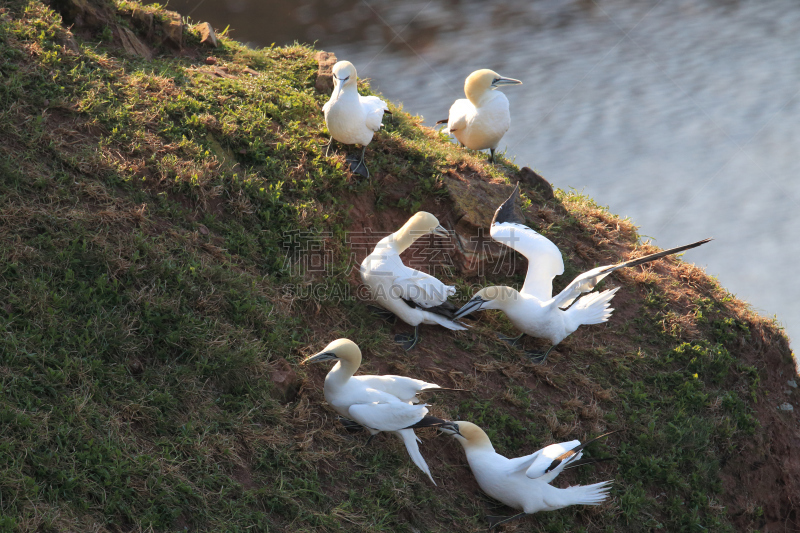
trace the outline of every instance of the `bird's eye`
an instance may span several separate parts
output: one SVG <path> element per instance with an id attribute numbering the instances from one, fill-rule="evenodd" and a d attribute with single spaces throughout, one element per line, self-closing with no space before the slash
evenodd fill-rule
<path id="1" fill-rule="evenodd" d="M 499 78 L 495 78 L 492 83 L 494 84 L 495 83 L 499 81 L 501 79 Z"/>

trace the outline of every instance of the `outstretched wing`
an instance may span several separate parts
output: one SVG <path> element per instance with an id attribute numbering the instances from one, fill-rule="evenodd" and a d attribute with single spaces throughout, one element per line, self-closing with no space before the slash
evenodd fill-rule
<path id="1" fill-rule="evenodd" d="M 413 405 L 398 400 L 393 402 L 378 402 L 351 405 L 348 410 L 351 418 L 365 427 L 381 431 L 396 431 L 410 427 L 422 420 L 428 411 L 424 404 Z"/>
<path id="2" fill-rule="evenodd" d="M 520 292 L 527 295 L 531 295 L 542 301 L 549 300 L 552 296 L 552 279 L 565 271 L 561 253 L 551 241 L 530 228 L 524 225 L 524 218 L 519 209 L 519 183 L 507 200 L 496 210 L 489 233 L 493 239 L 515 250 L 525 256 L 528 261 L 528 268 L 524 285 Z"/>
<path id="3" fill-rule="evenodd" d="M 382 100 L 375 96 L 359 96 L 360 103 L 366 112 L 366 126 L 373 131 L 377 131 L 381 128 L 383 115 L 384 113 L 389 111 L 387 104 Z"/>
<path id="4" fill-rule="evenodd" d="M 554 298 L 555 303 L 558 307 L 563 308 L 568 306 L 583 293 L 591 291 L 601 280 L 614 271 L 622 268 L 640 265 L 673 254 L 696 247 L 708 242 L 713 239 L 708 238 L 696 242 L 655 253 L 636 259 L 612 265 L 601 266 L 586 272 L 578 276 L 564 289 Z"/>
<path id="5" fill-rule="evenodd" d="M 580 459 L 580 452 L 582 449 L 580 440 L 574 440 L 569 442 L 552 444 L 542 449 L 539 455 L 530 465 L 526 471 L 526 477 L 533 479 L 539 478 L 550 471 L 550 467 L 555 463 L 559 466 L 562 461 L 567 461 L 571 458 Z M 570 454 L 571 451 L 580 447 L 574 454 Z"/>
<path id="6" fill-rule="evenodd" d="M 449 111 L 449 115 L 447 123 L 449 132 L 454 132 L 465 128 L 467 124 L 467 116 L 471 109 L 474 109 L 474 105 L 467 99 L 459 99 L 454 102 Z"/>

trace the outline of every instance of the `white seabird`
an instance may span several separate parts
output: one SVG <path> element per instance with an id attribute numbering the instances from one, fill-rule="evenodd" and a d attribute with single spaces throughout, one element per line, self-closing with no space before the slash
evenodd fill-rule
<path id="1" fill-rule="evenodd" d="M 371 437 L 382 431 L 393 432 L 403 441 L 412 460 L 435 484 L 428 467 L 418 448 L 418 438 L 414 432 L 414 428 L 432 427 L 449 428 L 453 433 L 459 430 L 450 422 L 428 415 L 427 403 L 421 405 L 419 395 L 426 392 L 456 390 L 439 387 L 435 384 L 402 376 L 388 375 L 383 376 L 369 375 L 354 376 L 360 365 L 362 358 L 360 349 L 353 341 L 343 338 L 332 342 L 322 351 L 304 360 L 303 364 L 327 361 L 338 361 L 325 378 L 324 391 L 325 399 L 339 415 L 364 427 L 370 432 Z"/>
<path id="2" fill-rule="evenodd" d="M 608 433 L 582 444 L 577 440 L 548 446 L 527 456 L 509 459 L 496 452 L 489 438 L 481 428 L 469 422 L 460 421 L 452 423 L 456 428 L 450 426 L 440 428 L 443 432 L 452 434 L 463 446 L 470 467 L 480 488 L 489 496 L 509 506 L 522 512 L 509 518 L 499 517 L 488 517 L 491 527 L 540 511 L 552 511 L 572 505 L 599 505 L 608 497 L 611 481 L 607 481 L 585 486 L 573 486 L 563 489 L 549 485 L 564 469 L 599 461 L 597 460 L 581 460 L 583 448 Z"/>
<path id="3" fill-rule="evenodd" d="M 495 151 L 501 139 L 510 127 L 509 103 L 504 93 L 493 90 L 500 86 L 522 84 L 519 80 L 502 77 L 490 69 L 482 69 L 473 72 L 466 78 L 464 88 L 466 99 L 459 99 L 450 107 L 448 120 L 437 121 L 437 124 L 447 123 L 449 132 L 453 134 L 460 143 L 470 149 L 477 150 L 490 149 L 490 161 L 494 162 Z"/>
<path id="4" fill-rule="evenodd" d="M 408 248 L 419 238 L 430 233 L 442 236 L 449 236 L 447 230 L 441 226 L 437 218 L 430 213 L 421 211 L 412 216 L 399 230 L 379 241 L 372 253 L 363 260 L 360 271 L 363 282 L 370 290 L 372 297 L 385 310 L 379 314 L 388 319 L 393 315 L 415 328 L 413 337 L 401 333 L 395 337 L 395 341 L 402 344 L 405 350 L 409 350 L 415 346 L 419 340 L 419 324 L 437 324 L 452 330 L 466 330 L 465 326 L 453 320 L 456 307 L 446 299 L 455 293 L 455 287 L 446 285 L 435 277 L 411 268 L 403 264 L 400 254 Z"/>
<path id="5" fill-rule="evenodd" d="M 349 61 L 339 61 L 334 65 L 332 72 L 334 83 L 334 88 L 330 99 L 323 107 L 325 122 L 331 137 L 326 150 L 326 158 L 334 140 L 338 141 L 344 144 L 355 144 L 363 146 L 361 157 L 355 167 L 351 166 L 352 172 L 357 172 L 362 165 L 366 173 L 365 177 L 369 177 L 369 172 L 364 163 L 365 147 L 370 143 L 374 135 L 382 126 L 382 118 L 385 112 L 391 114 L 386 103 L 376 96 L 360 96 L 357 90 L 357 73 L 355 67 Z"/>
<path id="6" fill-rule="evenodd" d="M 467 314 L 486 309 L 501 309 L 522 334 L 515 338 L 500 337 L 515 347 L 526 335 L 548 339 L 553 344 L 544 354 L 531 351 L 525 353 L 537 363 L 543 363 L 552 349 L 580 326 L 607 322 L 613 310 L 609 305 L 618 288 L 591 294 L 581 298 L 581 294 L 589 292 L 604 278 L 616 270 L 643 264 L 666 256 L 699 246 L 711 240 L 707 239 L 617 264 L 598 267 L 579 275 L 556 296 L 552 297 L 552 279 L 565 271 L 562 256 L 555 244 L 524 224 L 524 218 L 517 211 L 519 188 L 518 183 L 511 195 L 496 211 L 491 225 L 490 234 L 493 239 L 510 247 L 525 256 L 529 263 L 524 285 L 519 292 L 509 286 L 494 286 L 483 288 L 454 315 L 456 319 Z"/>

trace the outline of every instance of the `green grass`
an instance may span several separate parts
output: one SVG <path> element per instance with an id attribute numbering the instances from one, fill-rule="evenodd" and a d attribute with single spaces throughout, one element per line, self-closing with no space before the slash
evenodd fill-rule
<path id="1" fill-rule="evenodd" d="M 528 366 L 493 337 L 494 330 L 512 331 L 506 319 L 490 314 L 468 334 L 424 331 L 426 342 L 446 341 L 447 349 L 401 353 L 390 343 L 391 328 L 375 320 L 360 302 L 336 299 L 353 289 L 347 231 L 352 228 L 350 206 L 355 198 L 373 197 L 375 211 L 400 218 L 427 205 L 451 201 L 442 176 L 467 170 L 485 180 L 511 180 L 517 168 L 508 163 L 489 167 L 480 155 L 464 152 L 399 109 L 367 150 L 373 180 L 358 180 L 346 171 L 343 146 L 335 158 L 323 157 L 327 137 L 320 109 L 328 96 L 316 93 L 314 50 L 300 45 L 251 50 L 227 38 L 214 54 L 234 78 L 215 78 L 201 61 L 157 46 L 152 61 L 128 56 L 114 45 L 112 22 L 77 40 L 80 54 L 66 51 L 67 33 L 58 14 L 38 1 L 10 0 L 0 12 L 0 464 L 0 531 L 425 531 L 480 530 L 485 509 L 453 440 L 442 437 L 422 444 L 437 479 L 449 489 L 435 488 L 411 464 L 397 439 L 386 435 L 364 449 L 365 435 L 345 433 L 326 407 L 313 372 L 296 365 L 310 350 L 342 335 L 360 343 L 368 366 L 382 364 L 393 372 L 443 372 L 435 379 L 462 379 L 474 393 L 438 397 L 434 412 L 483 425 L 501 453 L 522 456 L 555 439 L 594 437 L 601 428 L 622 430 L 613 440 L 592 446 L 587 455 L 617 455 L 617 462 L 575 473 L 578 483 L 615 478 L 614 502 L 602 508 L 543 513 L 527 521 L 536 531 L 733 531 L 720 474 L 759 425 L 753 406 L 765 396 L 758 370 L 741 362 L 738 355 L 751 341 L 751 327 L 732 299 L 709 288 L 686 309 L 673 303 L 664 279 L 623 279 L 624 290 L 642 294 L 640 313 L 619 327 L 620 345 L 597 346 L 578 335 L 558 350 L 567 354 L 553 372 Z M 570 243 L 611 254 L 598 235 L 630 247 L 636 231 L 581 194 L 557 191 L 557 199 L 539 208 L 538 228 L 565 250 L 568 277 L 592 262 Z M 299 373 L 303 385 L 296 399 L 286 402 L 269 377 L 284 360 Z M 304 246 L 322 237 L 332 260 L 328 275 L 304 270 Z M 120 1 L 115 21 L 139 31 L 129 15 L 134 4 Z M 476 280 L 451 269 L 449 281 L 463 290 Z M 455 371 L 457 359 L 467 357 L 486 370 Z M 691 337 L 679 321 L 688 316 L 701 338 Z M 197 35 L 186 33 L 188 51 L 199 45 Z M 491 281 L 521 283 L 520 275 Z M 753 510 L 754 528 L 763 516 Z"/>

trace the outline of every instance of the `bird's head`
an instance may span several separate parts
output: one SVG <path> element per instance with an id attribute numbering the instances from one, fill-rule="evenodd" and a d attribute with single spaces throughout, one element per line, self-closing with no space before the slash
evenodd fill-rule
<path id="1" fill-rule="evenodd" d="M 339 61 L 333 66 L 332 73 L 334 81 L 334 96 L 337 97 L 346 87 L 357 86 L 357 71 L 353 64 L 348 61 Z"/>
<path id="2" fill-rule="evenodd" d="M 490 286 L 480 290 L 465 304 L 454 314 L 454 320 L 475 312 L 488 309 L 503 309 L 520 298 L 520 293 L 511 287 L 503 286 Z"/>
<path id="3" fill-rule="evenodd" d="M 509 78 L 505 78 L 490 69 L 483 69 L 472 72 L 466 79 L 464 91 L 467 97 L 476 107 L 480 102 L 483 96 L 490 91 L 504 85 L 512 85 L 523 84 L 520 80 Z"/>
<path id="4" fill-rule="evenodd" d="M 401 251 L 405 250 L 419 238 L 430 233 L 445 237 L 449 237 L 450 233 L 443 227 L 435 216 L 428 212 L 420 211 L 414 215 L 395 233 L 395 237 L 397 244 L 397 248 Z"/>
<path id="5" fill-rule="evenodd" d="M 438 429 L 443 433 L 451 435 L 457 439 L 465 448 L 469 447 L 484 446 L 492 447 L 490 440 L 484 431 L 478 426 L 470 422 L 464 421 L 448 422 L 449 425 L 443 425 Z"/>
<path id="6" fill-rule="evenodd" d="M 361 362 L 361 352 L 358 346 L 352 341 L 346 338 L 342 338 L 334 341 L 329 344 L 320 352 L 305 359 L 301 364 L 315 363 L 329 361 L 341 361 L 353 365 L 357 368 Z"/>

